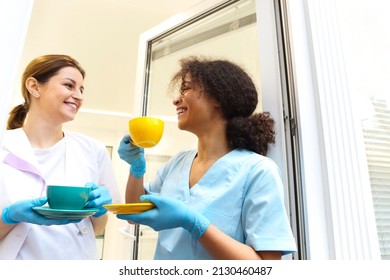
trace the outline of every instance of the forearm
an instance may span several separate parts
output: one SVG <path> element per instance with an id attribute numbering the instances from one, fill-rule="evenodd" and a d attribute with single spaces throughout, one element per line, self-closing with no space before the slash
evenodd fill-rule
<path id="1" fill-rule="evenodd" d="M 15 226 L 15 224 L 8 224 L 4 223 L 0 218 L 0 240 L 4 238 Z M 0 210 L 0 217 L 2 216 L 2 212 Z"/>
<path id="2" fill-rule="evenodd" d="M 214 226 L 210 225 L 205 232 L 199 239 L 199 241 L 202 245 L 215 259 L 230 260 L 242 260 L 281 259 L 281 253 L 276 251 L 274 252 L 256 252 L 253 248 L 238 241 L 232 238 L 224 233 Z"/>
<path id="3" fill-rule="evenodd" d="M 90 218 L 93 226 L 95 236 L 97 236 L 103 234 L 104 231 L 108 220 L 108 215 L 106 214 L 103 215 L 97 218 L 92 217 Z"/>
<path id="4" fill-rule="evenodd" d="M 140 201 L 139 197 L 144 194 L 145 194 L 143 177 L 139 178 L 135 178 L 135 177 L 129 174 L 129 175 L 126 187 L 125 198 L 126 203 L 136 202 Z"/>

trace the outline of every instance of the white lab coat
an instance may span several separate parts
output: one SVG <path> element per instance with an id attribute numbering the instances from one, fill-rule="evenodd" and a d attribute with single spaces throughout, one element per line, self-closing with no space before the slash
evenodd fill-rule
<path id="1" fill-rule="evenodd" d="M 17 224 L 7 236 L 0 240 L 0 259 L 97 259 L 96 243 L 91 220 L 87 218 L 78 223 L 59 226 L 42 226 L 24 223 Z M 41 174 L 32 148 L 25 133 L 22 129 L 4 131 L 4 137 L 3 148 L 0 154 L 0 209 L 20 200 L 45 196 L 46 186 L 45 180 Z M 76 133 L 65 132 L 66 141 L 65 160 L 65 184 L 74 185 L 83 185 L 87 182 L 93 182 L 98 185 L 107 187 L 110 191 L 113 198 L 113 203 L 117 203 L 121 200 L 109 157 L 104 144 L 89 137 Z M 14 168 L 12 161 L 24 161 L 26 168 Z M 27 253 L 22 251 L 26 247 Z"/>

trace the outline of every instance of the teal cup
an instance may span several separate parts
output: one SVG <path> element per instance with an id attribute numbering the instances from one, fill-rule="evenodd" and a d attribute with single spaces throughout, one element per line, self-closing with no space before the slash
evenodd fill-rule
<path id="1" fill-rule="evenodd" d="M 74 210 L 79 210 L 83 209 L 86 205 L 88 201 L 88 197 L 92 187 L 78 186 L 70 186 L 52 185 L 48 185 L 46 194 L 47 194 L 48 201 L 49 207 L 53 209 Z"/>

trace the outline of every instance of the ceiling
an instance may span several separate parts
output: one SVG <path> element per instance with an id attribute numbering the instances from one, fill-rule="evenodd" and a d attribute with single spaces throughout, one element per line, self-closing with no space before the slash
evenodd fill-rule
<path id="1" fill-rule="evenodd" d="M 131 114 L 133 109 L 133 99 L 139 35 L 172 16 L 188 9 L 202 1 L 198 0 L 141 0 L 35 0 L 21 61 L 19 72 L 20 77 L 27 63 L 37 56 L 52 53 L 62 53 L 70 55 L 79 61 L 86 70 L 85 89 L 84 111 L 102 111 L 117 114 Z M 20 103 L 20 85 L 15 85 L 14 103 Z"/>

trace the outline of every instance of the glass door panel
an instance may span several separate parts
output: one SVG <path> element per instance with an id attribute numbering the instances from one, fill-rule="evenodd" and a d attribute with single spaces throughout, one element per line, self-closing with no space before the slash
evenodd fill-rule
<path id="1" fill-rule="evenodd" d="M 148 160 L 148 168 L 145 179 L 146 181 L 154 176 L 158 168 L 174 154 L 180 151 L 196 148 L 197 140 L 193 134 L 178 129 L 176 112 L 172 102 L 172 97 L 169 91 L 169 83 L 173 75 L 179 68 L 179 60 L 184 57 L 191 56 L 201 56 L 231 60 L 244 68 L 252 78 L 258 89 L 259 97 L 258 112 L 271 110 L 264 107 L 263 100 L 267 100 L 267 104 L 281 108 L 282 99 L 279 95 L 280 79 L 277 62 L 272 65 L 260 65 L 259 26 L 257 19 L 259 2 L 268 4 L 273 1 L 240 0 L 242 1 L 221 1 L 216 5 L 190 15 L 186 19 L 167 28 L 163 23 L 161 31 L 154 29 L 141 36 L 139 66 L 142 70 L 142 85 L 136 91 L 142 91 L 142 115 L 156 116 L 162 118 L 165 122 L 164 136 L 158 146 L 146 151 L 146 156 Z M 276 85 L 272 85 L 272 92 L 268 92 L 268 96 L 262 96 L 261 67 L 273 73 Z M 282 113 L 273 115 L 278 127 L 278 142 L 276 149 L 278 154 L 285 154 L 284 129 Z M 281 161 L 287 157 L 281 156 L 282 160 L 276 160 L 283 174 L 286 188 L 286 204 L 290 204 L 288 200 L 286 163 Z M 142 253 L 142 239 L 144 235 L 142 229 L 137 237 L 139 256 L 151 255 Z M 268 44 L 268 49 L 272 49 L 272 53 L 267 53 L 268 56 L 277 57 L 278 51 L 275 44 L 267 42 L 261 42 Z M 275 22 L 270 23 L 264 29 L 275 31 Z M 271 3 L 271 9 L 261 12 L 270 13 L 274 10 Z M 149 229 L 146 235 L 149 239 L 151 235 Z M 278 102 L 269 102 L 275 98 Z M 153 158 L 160 159 L 154 163 Z"/>

